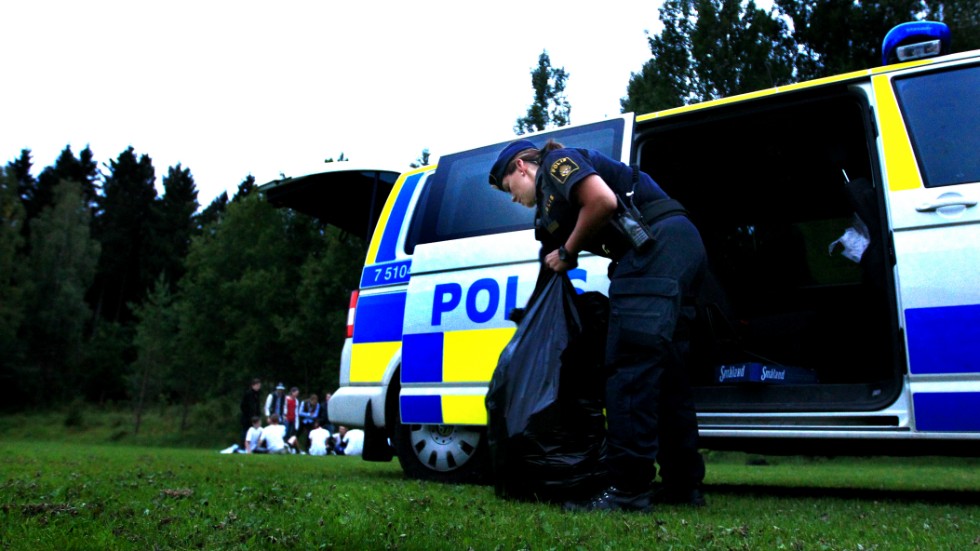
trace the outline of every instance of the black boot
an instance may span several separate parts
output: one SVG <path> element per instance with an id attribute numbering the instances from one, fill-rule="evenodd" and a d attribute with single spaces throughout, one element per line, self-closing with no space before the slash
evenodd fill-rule
<path id="1" fill-rule="evenodd" d="M 567 502 L 563 504 L 563 509 L 567 511 L 632 511 L 647 512 L 652 511 L 652 492 L 648 490 L 639 492 L 627 492 L 611 486 L 589 500 L 581 502 Z"/>

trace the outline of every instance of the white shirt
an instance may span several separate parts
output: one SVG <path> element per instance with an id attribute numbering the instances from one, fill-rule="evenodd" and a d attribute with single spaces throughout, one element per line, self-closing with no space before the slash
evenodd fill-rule
<path id="1" fill-rule="evenodd" d="M 310 444 L 309 455 L 322 456 L 327 454 L 326 442 L 330 435 L 329 431 L 321 427 L 310 431 L 309 436 Z"/>
<path id="2" fill-rule="evenodd" d="M 262 437 L 266 442 L 266 446 L 269 452 L 277 452 L 281 450 L 285 447 L 285 440 L 284 442 L 286 427 L 277 423 L 276 425 L 269 425 L 262 429 Z"/>
<path id="3" fill-rule="evenodd" d="M 246 453 L 253 453 L 258 446 L 260 442 L 263 429 L 260 427 L 251 426 L 246 434 Z"/>
<path id="4" fill-rule="evenodd" d="M 344 455 L 358 456 L 362 454 L 364 438 L 364 432 L 359 429 L 352 429 L 347 431 L 342 440 L 347 443 L 346 447 L 344 449 Z"/>

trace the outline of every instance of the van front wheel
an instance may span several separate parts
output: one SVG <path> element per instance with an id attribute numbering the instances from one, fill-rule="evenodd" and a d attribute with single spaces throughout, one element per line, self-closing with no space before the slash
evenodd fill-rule
<path id="1" fill-rule="evenodd" d="M 430 425 L 411 424 L 400 425 L 395 435 L 394 441 L 399 461 L 406 474 L 412 478 L 452 483 L 469 482 L 480 482 L 486 478 L 487 470 L 489 466 L 485 431 L 478 427 L 455 425 Z"/>

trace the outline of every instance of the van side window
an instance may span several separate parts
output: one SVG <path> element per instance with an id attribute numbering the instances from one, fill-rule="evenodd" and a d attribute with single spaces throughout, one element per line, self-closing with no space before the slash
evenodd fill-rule
<path id="1" fill-rule="evenodd" d="M 491 146 L 441 159 L 436 172 L 423 189 L 406 244 L 407 253 L 412 254 L 415 244 L 437 242 L 481 235 L 528 229 L 533 226 L 533 211 L 511 201 L 510 195 L 492 189 L 487 182 L 487 173 L 499 150 Z"/>
<path id="2" fill-rule="evenodd" d="M 533 225 L 534 211 L 512 202 L 509 195 L 493 189 L 488 185 L 487 174 L 499 152 L 508 142 L 497 144 L 451 155 L 440 158 L 436 172 L 423 189 L 406 243 L 406 253 L 413 254 L 415 245 L 477 236 L 531 229 Z M 539 147 L 550 137 L 569 147 L 579 147 L 596 149 L 608 155 L 618 158 L 623 145 L 624 123 L 623 119 L 612 119 L 595 124 L 558 130 L 547 135 L 531 137 Z"/>
<path id="3" fill-rule="evenodd" d="M 935 187 L 975 182 L 980 182 L 980 101 L 980 65 L 958 69 L 910 76 L 895 80 L 894 85 L 916 153 L 925 187 Z"/>

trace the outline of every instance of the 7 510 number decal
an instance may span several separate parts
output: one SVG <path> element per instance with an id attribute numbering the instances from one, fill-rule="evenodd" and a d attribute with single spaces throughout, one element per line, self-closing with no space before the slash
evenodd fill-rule
<path id="1" fill-rule="evenodd" d="M 398 262 L 370 265 L 364 268 L 360 284 L 361 288 L 394 284 L 407 282 L 410 278 L 410 273 L 411 261 L 402 261 Z"/>

